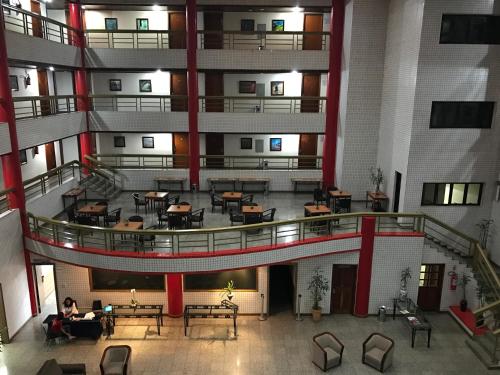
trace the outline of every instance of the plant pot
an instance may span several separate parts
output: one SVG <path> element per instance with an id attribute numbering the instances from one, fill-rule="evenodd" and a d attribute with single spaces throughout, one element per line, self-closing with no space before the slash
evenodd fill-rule
<path id="1" fill-rule="evenodd" d="M 467 304 L 468 306 L 467 299 L 466 301 L 465 299 L 460 301 L 460 311 L 465 312 L 467 309 Z"/>
<path id="2" fill-rule="evenodd" d="M 312 317 L 313 321 L 317 321 L 316 322 L 321 320 L 321 315 L 322 311 L 320 307 L 319 309 L 312 309 Z"/>
<path id="3" fill-rule="evenodd" d="M 228 294 L 227 297 L 229 301 L 231 301 L 233 297 L 233 294 Z"/>

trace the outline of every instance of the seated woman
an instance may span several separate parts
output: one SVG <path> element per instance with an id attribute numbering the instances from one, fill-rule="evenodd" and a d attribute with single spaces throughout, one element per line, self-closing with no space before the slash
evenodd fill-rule
<path id="1" fill-rule="evenodd" d="M 66 297 L 63 303 L 63 310 L 64 318 L 68 318 L 73 316 L 74 315 L 78 314 L 78 311 L 76 307 L 76 303 L 72 298 L 68 297 Z"/>
<path id="2" fill-rule="evenodd" d="M 60 311 L 57 316 L 52 320 L 50 324 L 49 331 L 50 335 L 54 337 L 59 337 L 64 335 L 68 337 L 68 339 L 72 340 L 76 338 L 75 336 L 72 336 L 69 330 L 69 326 L 63 326 L 63 322 L 64 314 Z"/>

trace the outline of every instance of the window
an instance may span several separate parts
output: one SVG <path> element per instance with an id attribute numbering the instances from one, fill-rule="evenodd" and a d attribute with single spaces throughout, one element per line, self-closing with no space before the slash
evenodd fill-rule
<path id="1" fill-rule="evenodd" d="M 491 128 L 495 103 L 493 102 L 445 102 L 437 101 L 432 103 L 431 117 L 430 124 L 430 128 Z"/>
<path id="2" fill-rule="evenodd" d="M 440 41 L 441 44 L 500 44 L 500 16 L 486 15 L 449 15 L 445 14 L 442 18 Z"/>
<path id="3" fill-rule="evenodd" d="M 482 191 L 482 183 L 424 183 L 422 197 L 421 205 L 479 205 Z"/>
<path id="4" fill-rule="evenodd" d="M 439 285 L 440 273 L 440 264 L 428 264 L 426 265 L 421 265 L 419 281 L 419 287 L 436 287 Z"/>

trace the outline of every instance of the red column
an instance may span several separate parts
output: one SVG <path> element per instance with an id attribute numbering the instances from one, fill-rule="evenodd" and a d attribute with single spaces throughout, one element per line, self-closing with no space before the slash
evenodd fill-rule
<path id="1" fill-rule="evenodd" d="M 324 187 L 333 186 L 335 182 L 336 154 L 337 150 L 337 135 L 339 111 L 340 90 L 341 78 L 344 19 L 345 5 L 343 0 L 332 0 L 332 6 L 330 24 L 329 63 L 329 69 L 327 83 L 326 118 L 324 143 L 323 148 L 323 161 L 322 165 L 323 181 Z"/>
<path id="2" fill-rule="evenodd" d="M 183 308 L 184 310 L 183 300 L 182 274 L 167 274 L 167 289 L 168 311 L 168 316 L 173 317 L 181 317 L 183 314 Z"/>
<path id="3" fill-rule="evenodd" d="M 200 168 L 199 151 L 198 116 L 198 90 L 197 67 L 196 55 L 197 53 L 197 19 L 196 0 L 186 0 L 187 54 L 187 68 L 188 90 L 188 113 L 189 135 L 189 167 L 190 181 L 191 187 L 194 183 L 199 189 L 199 172 Z"/>
<path id="4" fill-rule="evenodd" d="M 15 208 L 19 209 L 24 243 L 24 236 L 30 233 L 26 212 L 25 199 L 19 156 L 19 147 L 18 142 L 14 108 L 11 91 L 9 84 L 8 60 L 3 23 L 3 12 L 0 12 L 0 115 L 0 122 L 5 122 L 8 124 L 10 137 L 11 153 L 2 156 L 2 165 L 5 189 L 14 188 L 13 192 L 9 194 L 9 202 L 10 208 Z M 36 302 L 32 269 L 29 252 L 25 248 L 24 253 L 30 299 L 31 311 L 33 316 L 37 314 Z"/>
<path id="5" fill-rule="evenodd" d="M 361 247 L 359 258 L 357 277 L 355 308 L 354 315 L 360 317 L 366 317 L 368 314 L 370 291 L 371 281 L 372 265 L 374 245 L 375 225 L 375 217 L 362 217 L 362 226 L 361 230 L 362 234 Z"/>

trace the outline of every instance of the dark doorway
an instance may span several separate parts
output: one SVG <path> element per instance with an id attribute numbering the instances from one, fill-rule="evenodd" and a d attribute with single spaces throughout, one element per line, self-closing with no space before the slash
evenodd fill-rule
<path id="1" fill-rule="evenodd" d="M 394 194 L 393 201 L 393 212 L 399 212 L 399 208 L 400 194 L 401 184 L 402 174 L 395 170 Z"/>
<path id="2" fill-rule="evenodd" d="M 183 12 L 169 12 L 169 49 L 186 49 L 186 14 Z"/>
<path id="3" fill-rule="evenodd" d="M 316 74 L 304 73 L 302 81 L 302 97 L 313 97 L 318 98 L 320 93 L 320 74 Z M 319 99 L 309 100 L 301 99 L 301 112 L 319 112 Z"/>
<path id="4" fill-rule="evenodd" d="M 9 335 L 6 316 L 3 294 L 2 284 L 0 284 L 0 336 L 2 339 L 2 343 L 7 344 L 9 343 Z"/>
<path id="5" fill-rule="evenodd" d="M 313 32 L 319 34 L 304 34 L 303 41 L 303 50 L 322 50 L 322 34 L 320 34 L 323 30 L 323 15 L 319 14 L 304 14 L 304 32 Z"/>
<path id="6" fill-rule="evenodd" d="M 222 72 L 215 72 L 205 72 L 205 112 L 224 112 L 224 99 L 222 98 L 224 95 L 224 81 Z M 212 97 L 220 97 L 218 98 L 210 98 Z"/>
<path id="7" fill-rule="evenodd" d="M 317 141 L 318 139 L 317 134 L 300 134 L 299 145 L 299 156 L 317 156 Z M 302 169 L 312 169 L 316 168 L 316 160 L 309 158 L 298 158 L 298 167 Z"/>
<path id="8" fill-rule="evenodd" d="M 171 73 L 170 77 L 171 91 L 171 95 L 175 96 L 177 95 L 185 97 L 177 98 L 171 98 L 171 111 L 174 112 L 180 111 L 181 112 L 185 112 L 188 110 L 187 91 L 187 75 L 186 71 L 181 73 Z"/>
<path id="9" fill-rule="evenodd" d="M 45 151 L 46 163 L 47 171 L 49 171 L 55 168 L 56 168 L 56 159 L 54 143 L 53 142 L 45 144 Z"/>
<path id="10" fill-rule="evenodd" d="M 204 49 L 223 49 L 223 12 L 204 12 L 204 30 L 209 32 L 204 32 Z"/>
<path id="11" fill-rule="evenodd" d="M 269 315 L 285 312 L 293 312 L 294 292 L 294 266 L 290 265 L 274 265 L 269 267 Z"/>
<path id="12" fill-rule="evenodd" d="M 356 289 L 357 269 L 357 265 L 333 265 L 332 274 L 331 302 L 330 311 L 331 313 L 342 314 L 352 314 L 354 310 L 355 293 Z"/>
<path id="13" fill-rule="evenodd" d="M 46 70 L 37 70 L 37 76 L 39 92 L 39 96 L 49 96 L 49 92 L 48 77 Z M 50 104 L 50 100 L 46 99 L 40 99 L 40 111 L 42 116 L 50 115 L 51 113 Z"/>
<path id="14" fill-rule="evenodd" d="M 205 141 L 206 155 L 224 155 L 224 133 L 206 133 L 205 137 Z M 207 157 L 206 162 L 206 167 L 209 168 L 220 168 L 220 169 L 224 168 L 224 158 L 217 158 Z"/>
<path id="15" fill-rule="evenodd" d="M 43 38 L 43 30 L 42 23 L 41 19 L 40 19 L 36 17 L 30 17 L 30 18 L 32 22 L 32 30 L 33 36 L 41 38 Z M 41 13 L 40 2 L 32 0 L 30 4 L 31 10 L 31 12 L 36 14 L 41 15 Z"/>
<path id="16" fill-rule="evenodd" d="M 188 133 L 173 133 L 173 143 L 172 147 L 174 155 L 183 155 L 181 156 L 174 156 L 173 161 L 173 168 L 187 168 L 189 163 L 188 158 L 189 150 Z"/>
<path id="17" fill-rule="evenodd" d="M 443 281 L 444 268 L 444 264 L 422 264 L 420 270 L 418 299 L 417 304 L 423 311 L 440 311 L 440 305 Z"/>

